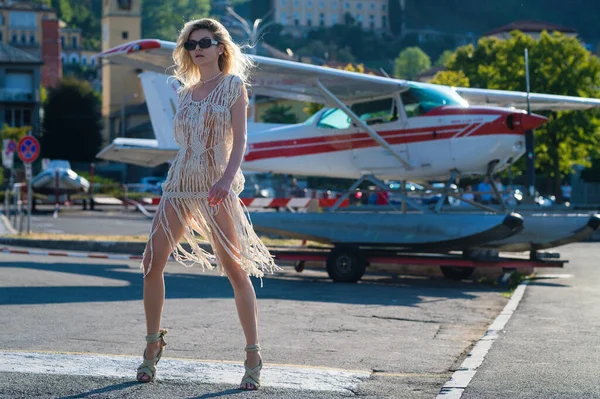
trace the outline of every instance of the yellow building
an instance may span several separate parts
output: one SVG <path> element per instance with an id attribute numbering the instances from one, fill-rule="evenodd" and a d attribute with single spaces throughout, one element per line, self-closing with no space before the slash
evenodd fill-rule
<path id="1" fill-rule="evenodd" d="M 52 20 L 56 20 L 57 16 L 56 11 L 48 6 L 31 2 L 19 2 L 7 0 L 0 0 L 0 41 L 24 51 L 37 57 L 42 57 L 41 51 L 43 38 L 42 31 L 42 21 L 47 19 Z"/>
<path id="2" fill-rule="evenodd" d="M 59 23 L 59 30 L 61 46 L 61 60 L 63 65 L 70 63 L 75 63 L 84 66 L 89 66 L 96 67 L 96 60 L 94 56 L 98 52 L 93 50 L 85 49 L 83 46 L 82 34 L 80 28 L 67 27 L 66 23 L 62 19 Z"/>
<path id="3" fill-rule="evenodd" d="M 105 119 L 105 129 L 103 133 L 104 144 L 108 144 L 116 137 L 124 136 L 128 128 L 148 122 L 149 118 L 144 104 L 145 100 L 140 81 L 138 77 L 139 70 L 133 67 L 113 64 L 106 60 L 102 60 L 102 114 Z M 104 0 L 102 23 L 102 51 L 128 42 L 141 39 L 141 0 Z"/>
<path id="4" fill-rule="evenodd" d="M 273 8 L 275 21 L 293 31 L 295 27 L 297 31 L 313 27 L 330 27 L 337 24 L 345 23 L 346 14 L 350 15 L 358 25 L 368 30 L 382 30 L 387 31 L 389 27 L 389 21 L 388 0 L 273 0 Z"/>

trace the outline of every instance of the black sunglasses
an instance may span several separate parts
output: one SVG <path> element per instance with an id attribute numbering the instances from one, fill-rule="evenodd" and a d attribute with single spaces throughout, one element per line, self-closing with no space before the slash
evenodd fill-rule
<path id="1" fill-rule="evenodd" d="M 207 38 L 203 38 L 198 41 L 192 40 L 187 40 L 189 41 L 183 43 L 183 46 L 186 50 L 191 51 L 195 50 L 198 45 L 201 49 L 206 49 L 211 47 L 212 46 L 216 46 L 219 42 L 213 39 Z"/>

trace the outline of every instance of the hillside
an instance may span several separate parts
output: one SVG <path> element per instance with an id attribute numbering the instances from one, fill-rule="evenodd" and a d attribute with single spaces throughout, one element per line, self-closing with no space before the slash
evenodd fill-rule
<path id="1" fill-rule="evenodd" d="M 586 0 L 572 0 L 568 1 L 550 0 L 509 0 L 484 2 L 479 0 L 406 0 L 406 24 L 408 29 L 417 29 L 427 27 L 451 33 L 472 33 L 477 36 L 496 28 L 518 20 L 532 20 L 552 23 L 569 27 L 577 30 L 584 40 L 595 41 L 600 40 L 600 30 L 597 26 L 597 16 L 600 12 L 600 2 L 593 2 Z"/>
<path id="2" fill-rule="evenodd" d="M 567 2 L 556 0 L 510 0 L 483 2 L 479 0 L 406 0 L 405 20 L 407 28 L 414 29 L 431 28 L 439 31 L 451 33 L 473 33 L 476 37 L 493 29 L 517 20 L 535 20 L 567 26 L 576 29 L 584 40 L 591 42 L 600 41 L 600 32 L 595 21 L 600 13 L 600 2 L 593 2 L 586 0 L 571 0 Z M 210 15 L 210 0 L 143 0 L 143 36 L 174 40 L 177 30 L 185 20 L 193 17 Z M 80 27 L 89 43 L 98 46 L 100 38 L 101 1 L 97 0 L 37 0 L 49 3 L 58 10 L 60 17 L 72 26 Z M 236 9 L 247 14 L 249 7 L 244 7 L 243 0 L 236 0 Z M 391 18 L 392 23 L 400 18 L 396 15 Z M 265 0 L 251 0 L 258 3 Z"/>

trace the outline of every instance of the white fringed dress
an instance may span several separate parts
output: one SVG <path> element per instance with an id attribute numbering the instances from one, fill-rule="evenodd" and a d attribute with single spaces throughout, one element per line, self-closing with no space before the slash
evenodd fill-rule
<path id="1" fill-rule="evenodd" d="M 162 198 L 155 216 L 148 243 L 144 255 L 150 251 L 150 265 L 147 274 L 152 266 L 153 248 L 153 238 L 159 229 L 163 230 L 173 251 L 174 259 L 185 266 L 201 265 L 203 269 L 215 269 L 210 260 L 215 258 L 222 275 L 226 274 L 214 245 L 217 239 L 229 256 L 238 263 L 247 274 L 262 278 L 265 271 L 272 272 L 279 269 L 266 247 L 255 233 L 247 209 L 238 197 L 244 186 L 244 178 L 240 169 L 236 172 L 230 193 L 221 204 L 215 207 L 209 206 L 207 198 L 209 190 L 223 175 L 228 163 L 233 144 L 231 113 L 230 109 L 243 92 L 243 82 L 237 75 L 225 75 L 207 97 L 200 101 L 193 101 L 191 88 L 181 90 L 178 97 L 178 109 L 174 118 L 174 131 L 175 139 L 180 148 L 169 170 L 167 178 L 162 187 L 163 191 Z M 172 205 L 184 229 L 183 236 L 191 248 L 191 252 L 187 251 L 179 242 L 175 242 L 170 230 L 166 209 L 167 202 Z M 234 245 L 218 225 L 215 216 L 220 212 L 226 212 L 235 229 L 239 246 Z M 215 256 L 202 249 L 198 244 L 195 233 L 211 244 Z"/>

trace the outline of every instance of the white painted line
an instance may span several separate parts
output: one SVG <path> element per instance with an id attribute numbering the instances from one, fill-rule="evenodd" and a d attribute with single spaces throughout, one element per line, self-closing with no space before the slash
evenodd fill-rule
<path id="1" fill-rule="evenodd" d="M 106 254 L 94 253 L 63 252 L 48 250 L 50 251 L 32 250 L 27 250 L 4 248 L 0 248 L 0 253 L 16 254 L 23 255 L 51 256 L 64 257 L 86 258 L 103 259 L 133 260 L 138 260 L 143 259 L 141 255 Z M 172 260 L 172 257 L 168 258 Z"/>
<path id="2" fill-rule="evenodd" d="M 489 327 L 484 336 L 480 339 L 467 356 L 459 368 L 454 372 L 449 381 L 445 383 L 435 399 L 459 399 L 462 395 L 478 369 L 483 362 L 487 354 L 510 318 L 514 313 L 523 297 L 526 287 L 529 283 L 529 280 L 524 280 L 516 289 L 511 298 L 504 308 Z"/>
<path id="3" fill-rule="evenodd" d="M 30 373 L 37 376 L 44 374 L 126 378 L 134 380 L 141 357 L 89 354 L 78 354 L 0 351 L 0 373 L 7 372 Z M 359 384 L 370 376 L 369 372 L 277 365 L 270 365 L 266 363 L 261 373 L 261 386 L 289 389 L 347 393 L 358 388 Z M 226 384 L 235 387 L 239 385 L 244 372 L 243 365 L 226 362 L 214 362 L 162 358 L 158 365 L 157 380 L 179 380 L 192 381 L 207 384 Z"/>

